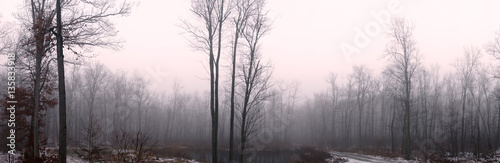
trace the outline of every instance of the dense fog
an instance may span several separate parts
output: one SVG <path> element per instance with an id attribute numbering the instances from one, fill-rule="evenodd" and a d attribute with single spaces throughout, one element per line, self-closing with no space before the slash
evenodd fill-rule
<path id="1" fill-rule="evenodd" d="M 361 161 L 370 162 L 459 162 L 463 161 L 494 162 L 500 159 L 500 87 L 499 82 L 500 32 L 490 34 L 488 39 L 470 45 L 455 47 L 461 52 L 448 55 L 451 65 L 429 62 L 422 51 L 433 51 L 428 47 L 421 47 L 419 40 L 423 35 L 414 36 L 420 28 L 429 24 L 418 24 L 409 16 L 394 14 L 400 1 L 390 1 L 383 13 L 384 17 L 354 36 L 354 44 L 341 43 L 338 47 L 350 65 L 327 73 L 296 63 L 295 67 L 315 71 L 323 78 L 319 91 L 309 94 L 311 86 L 304 86 L 307 76 L 297 80 L 284 79 L 274 71 L 288 58 L 271 59 L 273 54 L 266 51 L 266 37 L 276 31 L 279 19 L 272 16 L 273 9 L 266 0 L 193 0 L 184 10 L 189 11 L 189 18 L 181 17 L 176 23 L 191 54 L 200 56 L 204 75 L 198 79 L 203 85 L 190 85 L 189 81 L 173 78 L 158 80 L 162 75 L 115 68 L 96 58 L 95 52 L 105 49 L 121 50 L 123 43 L 113 18 L 134 14 L 134 9 L 142 7 L 138 3 L 114 0 L 32 0 L 23 2 L 14 28 L 9 27 L 12 23 L 0 23 L 0 49 L 4 68 L 0 73 L 2 95 L 0 99 L 2 105 L 0 129 L 1 156 L 0 161 L 5 162 L 351 162 Z M 381 66 L 352 62 L 350 57 L 360 52 L 373 30 L 381 32 L 385 40 L 369 46 L 379 46 L 382 50 L 370 52 L 376 54 Z M 199 67 L 185 64 L 172 70 L 182 73 L 186 69 Z M 283 48 L 300 49 L 292 46 Z"/>

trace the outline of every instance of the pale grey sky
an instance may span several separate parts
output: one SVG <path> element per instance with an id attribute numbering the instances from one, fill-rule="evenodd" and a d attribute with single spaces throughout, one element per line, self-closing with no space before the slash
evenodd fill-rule
<path id="1" fill-rule="evenodd" d="M 416 26 L 414 35 L 425 65 L 436 63 L 440 64 L 444 71 L 450 69 L 450 63 L 463 53 L 463 47 L 471 45 L 483 48 L 485 43 L 492 40 L 496 31 L 500 30 L 500 1 L 488 0 L 450 0 L 436 1 L 426 0 L 422 1 L 410 0 L 403 1 L 385 0 L 278 0 L 268 0 L 267 7 L 270 11 L 270 18 L 275 19 L 272 31 L 262 39 L 262 47 L 263 55 L 274 63 L 274 77 L 279 80 L 300 82 L 302 95 L 310 96 L 315 92 L 321 91 L 327 87 L 325 80 L 329 72 L 337 72 L 344 78 L 351 71 L 352 65 L 365 64 L 378 74 L 386 60 L 381 59 L 387 42 L 385 28 L 377 15 L 388 13 L 393 16 L 403 16 L 414 22 Z M 190 0 L 143 0 L 138 7 L 134 8 L 131 15 L 127 17 L 115 18 L 116 26 L 120 32 L 118 37 L 126 41 L 121 51 L 115 51 L 98 49 L 94 52 L 101 55 L 95 59 L 105 64 L 113 70 L 122 69 L 132 72 L 137 71 L 153 81 L 153 87 L 161 89 L 169 90 L 174 79 L 182 82 L 186 91 L 208 90 L 207 75 L 202 64 L 206 59 L 204 55 L 193 50 L 189 45 L 180 26 L 180 19 L 190 19 Z M 0 3 L 1 23 L 13 21 L 12 13 L 19 11 L 21 1 L 12 1 L 2 0 Z M 358 49 L 356 53 L 344 53 L 341 47 L 349 46 Z"/>

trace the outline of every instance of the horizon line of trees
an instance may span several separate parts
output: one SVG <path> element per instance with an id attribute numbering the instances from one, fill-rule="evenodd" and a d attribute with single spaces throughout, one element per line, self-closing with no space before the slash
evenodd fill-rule
<path id="1" fill-rule="evenodd" d="M 383 147 L 390 148 L 392 152 L 401 152 L 406 160 L 410 160 L 418 156 L 427 159 L 432 156 L 445 157 L 447 152 L 452 156 L 457 156 L 466 152 L 473 152 L 477 157 L 492 156 L 500 146 L 500 86 L 497 80 L 499 67 L 481 61 L 485 53 L 497 59 L 500 53 L 500 32 L 495 36 L 493 41 L 486 44 L 484 49 L 473 46 L 464 47 L 463 55 L 457 57 L 453 65 L 454 71 L 442 73 L 438 64 L 427 68 L 421 64 L 421 57 L 412 33 L 415 26 L 404 18 L 391 18 L 388 34 L 389 40 L 384 55 L 388 61 L 386 66 L 381 74 L 374 74 L 370 69 L 363 65 L 355 65 L 351 74 L 345 77 L 345 84 L 339 84 L 337 74 L 331 73 L 327 81 L 329 87 L 325 91 L 314 93 L 314 97 L 306 99 L 304 106 L 306 110 L 302 116 L 307 123 L 302 127 L 313 133 L 320 134 L 303 134 L 299 133 L 305 142 L 318 145 L 327 144 L 332 147 L 350 148 Z"/>
<path id="2" fill-rule="evenodd" d="M 50 156 L 41 156 L 39 150 L 54 146 L 66 136 L 64 131 L 57 137 L 60 123 L 57 110 L 53 109 L 62 99 L 63 109 L 67 110 L 69 146 L 84 149 L 82 155 L 92 162 L 98 159 L 103 147 L 140 152 L 134 161 L 143 160 L 146 153 L 161 145 L 186 144 L 211 144 L 211 162 L 227 161 L 216 152 L 227 145 L 229 149 L 229 161 L 235 161 L 238 150 L 238 162 L 248 162 L 248 151 L 275 146 L 289 146 L 294 143 L 343 148 L 388 147 L 393 152 L 400 151 L 407 161 L 418 155 L 427 158 L 439 152 L 455 156 L 471 151 L 478 157 L 493 154 L 500 146 L 500 87 L 495 80 L 499 71 L 481 61 L 484 52 L 500 60 L 500 33 L 482 49 L 472 46 L 464 48 L 464 54 L 456 59 L 454 71 L 441 74 L 438 66 L 423 67 L 416 41 L 413 36 L 414 25 L 405 18 L 395 17 L 390 20 L 388 35 L 389 41 L 383 54 L 388 63 L 381 74 L 374 74 L 366 66 L 360 65 L 353 66 L 353 73 L 347 76 L 345 84 L 339 84 L 337 75 L 333 73 L 329 76 L 327 89 L 300 103 L 298 83 L 275 82 L 272 75 L 273 67 L 265 58 L 261 49 L 261 39 L 269 32 L 271 24 L 265 8 L 266 0 L 193 0 L 191 10 L 195 19 L 191 21 L 183 21 L 185 30 L 192 38 L 190 42 L 194 49 L 203 52 L 207 57 L 210 91 L 201 93 L 186 93 L 178 82 L 174 82 L 170 94 L 157 93 L 148 86 L 148 81 L 138 74 L 130 75 L 124 72 L 111 72 L 101 63 L 92 63 L 84 66 L 74 63 L 65 66 L 73 68 L 66 73 L 66 98 L 56 97 L 55 92 L 58 88 L 56 69 L 60 70 L 63 61 L 59 53 L 57 57 L 60 64 L 56 66 L 55 48 L 56 36 L 64 36 L 65 48 L 74 54 L 71 58 L 82 58 L 93 47 L 117 48 L 120 41 L 112 39 L 116 34 L 108 17 L 128 14 L 132 5 L 127 3 L 115 7 L 113 1 L 62 1 L 63 10 L 74 13 L 59 22 L 59 32 L 54 31 L 56 11 L 53 7 L 57 1 L 33 0 L 26 4 L 29 11 L 21 21 L 28 29 L 21 29 L 15 39 L 3 41 L 0 53 L 16 53 L 16 72 L 21 104 L 19 112 L 27 118 L 20 122 L 21 145 L 27 148 L 19 150 L 25 155 L 25 161 L 58 159 Z M 229 64 L 220 62 L 221 55 L 231 56 Z M 273 138 L 269 141 L 261 142 L 260 137 L 267 134 Z M 95 10 L 77 10 L 81 5 Z M 0 30 L 0 36 L 7 38 L 4 30 Z M 222 80 L 226 75 L 231 77 L 226 82 Z M 64 150 L 61 159 L 67 154 Z M 8 116 L 4 110 L 2 116 Z M 8 127 L 2 126 L 2 132 Z"/>

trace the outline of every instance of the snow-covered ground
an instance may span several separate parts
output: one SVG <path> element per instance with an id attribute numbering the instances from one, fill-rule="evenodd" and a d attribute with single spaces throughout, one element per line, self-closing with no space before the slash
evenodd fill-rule
<path id="1" fill-rule="evenodd" d="M 68 160 L 69 163 L 86 163 L 89 161 L 86 161 L 80 158 L 72 156 L 68 156 L 67 160 Z M 5 163 L 3 162 L 8 163 L 9 161 L 9 154 L 5 153 L 0 153 L 0 162 Z M 17 155 L 16 158 L 10 157 L 10 162 L 14 162 L 19 159 L 15 159 L 20 155 Z"/>
<path id="2" fill-rule="evenodd" d="M 348 159 L 347 163 L 389 163 L 387 162 L 394 163 L 417 163 L 417 161 L 409 161 L 405 160 L 402 158 L 386 158 L 378 156 L 365 155 L 361 154 L 344 152 L 330 151 L 329 153 L 334 156 L 340 157 Z M 457 157 L 450 157 L 446 159 L 453 162 L 481 163 L 482 162 L 500 162 L 500 150 L 496 151 L 496 156 L 497 157 L 489 159 L 481 158 L 477 159 L 472 153 L 467 153 L 464 155 Z"/>
<path id="3" fill-rule="evenodd" d="M 336 156 L 348 159 L 347 163 L 411 163 L 415 162 L 416 163 L 418 161 L 408 161 L 401 158 L 395 158 L 397 159 L 391 158 L 386 158 L 378 156 L 364 155 L 355 153 L 339 152 L 335 151 L 331 151 L 330 154 Z"/>
<path id="4" fill-rule="evenodd" d="M 75 156 L 67 156 L 67 162 L 72 163 L 87 163 L 89 162 L 85 160 L 77 157 Z"/>
<path id="5" fill-rule="evenodd" d="M 463 162 L 472 163 L 493 162 L 500 162 L 500 150 L 497 150 L 494 158 L 476 158 L 476 156 L 472 153 L 467 153 L 460 155 L 462 156 L 453 157 L 449 157 L 448 160 L 455 162 Z"/>
<path id="6" fill-rule="evenodd" d="M 154 160 L 154 162 L 169 163 L 176 163 L 180 162 L 185 163 L 201 163 L 199 162 L 194 160 L 190 160 L 181 158 L 158 158 L 158 160 Z M 81 158 L 74 156 L 70 156 L 72 155 L 68 156 L 67 161 L 69 163 L 87 163 L 89 162 Z M 9 154 L 5 153 L 0 153 L 0 162 L 3 163 L 9 163 L 9 158 Z M 11 160 L 10 162 L 15 162 L 15 159 L 14 161 L 11 155 Z"/>
<path id="7" fill-rule="evenodd" d="M 179 162 L 194 163 L 200 163 L 200 162 L 193 160 L 184 159 L 178 158 L 160 158 L 154 162 L 166 162 L 170 163 L 170 162 L 174 163 Z"/>
<path id="8" fill-rule="evenodd" d="M 11 155 L 7 153 L 0 153 L 0 162 L 4 162 L 8 163 L 9 161 L 9 155 L 10 157 L 10 162 L 15 162 L 16 159 L 19 155 L 14 156 L 14 157 Z"/>

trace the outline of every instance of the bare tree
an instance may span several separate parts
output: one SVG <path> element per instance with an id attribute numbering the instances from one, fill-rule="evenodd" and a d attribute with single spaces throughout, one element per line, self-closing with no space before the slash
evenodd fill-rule
<path id="1" fill-rule="evenodd" d="M 390 70 L 388 71 L 393 79 L 398 81 L 402 87 L 403 96 L 398 98 L 403 101 L 404 110 L 403 141 L 403 151 L 406 160 L 410 159 L 411 142 L 410 135 L 410 117 L 412 82 L 415 71 L 420 63 L 420 61 L 416 44 L 413 38 L 413 34 L 414 26 L 404 18 L 393 18 L 389 27 L 388 37 L 391 39 L 386 48 L 386 52 L 385 57 L 392 61 L 389 66 Z"/>
<path id="2" fill-rule="evenodd" d="M 496 110 L 497 108 L 497 113 L 496 117 L 497 121 L 497 125 L 495 139 L 495 144 L 497 148 L 500 147 L 500 103 L 499 105 L 500 100 L 500 87 L 497 85 L 494 89 L 493 93 L 494 95 L 495 101 L 497 101 L 497 105 L 499 106 L 495 106 Z"/>
<path id="3" fill-rule="evenodd" d="M 124 129 L 114 130 L 113 137 L 113 141 L 112 141 L 114 149 L 116 150 L 116 154 L 115 161 L 126 162 L 144 162 L 151 153 L 155 150 L 158 145 L 158 140 L 153 137 L 151 130 L 140 131 L 132 132 L 128 132 Z M 129 158 L 130 150 L 132 150 L 135 156 Z"/>
<path id="4" fill-rule="evenodd" d="M 334 73 L 330 73 L 329 77 L 328 77 L 327 81 L 329 85 L 328 90 L 328 97 L 330 98 L 331 102 L 332 115 L 331 134 L 334 139 L 335 137 L 337 124 L 336 126 L 336 120 L 337 112 L 339 112 L 338 107 L 338 102 L 340 97 L 339 93 L 340 95 L 339 87 L 337 81 L 337 77 L 338 75 Z M 335 141 L 332 141 L 332 146 L 335 146 Z"/>
<path id="5" fill-rule="evenodd" d="M 343 128 L 344 132 L 343 130 L 344 136 L 343 134 L 344 141 L 343 139 L 344 144 L 342 145 L 347 146 L 350 144 L 351 138 L 350 140 L 351 136 L 353 125 L 352 127 L 353 115 L 353 110 L 354 110 L 353 106 L 355 106 L 354 88 L 353 80 L 352 76 L 349 76 L 347 80 L 348 80 L 347 85 L 344 91 L 345 96 L 346 100 L 345 104 L 346 106 L 343 110 L 342 120 L 344 123 Z"/>
<path id="6" fill-rule="evenodd" d="M 149 96 L 148 88 L 144 79 L 138 76 L 136 76 L 134 80 L 135 81 L 132 88 L 132 93 L 137 104 L 137 109 L 138 113 L 137 115 L 138 127 L 138 131 L 142 131 L 142 125 L 143 125 L 141 120 L 142 116 L 142 110 L 145 108 L 143 108 L 149 98 L 148 96 Z"/>
<path id="7" fill-rule="evenodd" d="M 84 129 L 82 133 L 84 136 L 84 141 L 82 144 L 81 148 L 83 151 L 83 153 L 78 152 L 78 150 L 75 150 L 78 154 L 84 157 L 90 161 L 92 163 L 94 162 L 101 157 L 101 152 L 104 150 L 102 146 L 103 145 L 101 141 L 100 140 L 101 137 L 103 132 L 102 123 L 98 120 L 94 114 L 90 114 L 89 117 L 90 117 L 87 123 L 85 124 Z"/>
<path id="8" fill-rule="evenodd" d="M 493 40 L 486 44 L 485 48 L 487 53 L 495 58 L 495 59 L 500 60 L 500 30 L 498 31 L 497 31 L 493 39 Z M 499 108 L 497 120 L 499 122 L 497 123 L 496 140 L 495 145 L 497 148 L 500 147 L 500 107 L 497 106 L 497 108 Z M 495 88 L 494 95 L 497 101 L 500 99 L 498 88 Z M 498 70 L 497 68 L 497 72 L 493 73 L 495 74 L 494 77 L 496 78 L 500 78 L 499 73 L 498 75 Z"/>
<path id="9" fill-rule="evenodd" d="M 253 1 L 239 0 L 235 0 L 235 13 L 232 21 L 234 28 L 234 34 L 232 52 L 232 73 L 231 80 L 230 115 L 230 128 L 229 151 L 229 162 L 233 162 L 234 130 L 234 124 L 235 102 L 235 90 L 236 68 L 237 52 L 240 34 L 242 34 L 245 26 L 246 26 L 248 18 L 251 14 L 252 6 Z"/>
<path id="10" fill-rule="evenodd" d="M 127 91 L 129 91 L 131 86 L 127 82 L 128 80 L 125 72 L 118 72 L 113 75 L 111 79 L 111 84 L 110 88 L 114 104 L 113 116 L 112 120 L 113 124 L 113 129 L 117 130 L 119 128 L 118 124 L 126 124 L 124 120 L 126 119 L 125 111 L 123 111 L 127 108 L 123 108 L 127 105 L 127 95 L 131 94 Z"/>
<path id="11" fill-rule="evenodd" d="M 3 54 L 12 47 L 13 43 L 10 38 L 9 35 L 10 30 L 9 29 L 6 24 L 2 24 L 1 20 L 0 23 L 0 37 L 2 41 L 0 43 L 0 54 Z M 0 17 L 1 19 L 1 15 Z"/>
<path id="12" fill-rule="evenodd" d="M 368 102 L 369 104 L 367 109 L 369 109 L 370 113 L 367 113 L 371 116 L 365 120 L 368 128 L 368 134 L 370 138 L 371 139 L 367 139 L 371 142 L 374 142 L 372 141 L 375 137 L 375 123 L 376 125 L 375 117 L 376 113 L 377 115 L 376 108 L 377 106 L 379 101 L 377 97 L 379 97 L 377 92 L 380 92 L 381 88 L 381 84 L 379 80 L 373 77 L 372 77 L 370 81 L 368 83 L 369 87 L 368 92 Z"/>
<path id="13" fill-rule="evenodd" d="M 364 142 L 362 141 L 364 140 L 362 136 L 362 123 L 363 113 L 365 106 L 368 102 L 368 90 L 370 85 L 369 83 L 371 79 L 371 77 L 366 67 L 364 66 L 354 66 L 353 69 L 354 70 L 353 77 L 355 85 L 354 85 L 356 92 L 356 103 L 358 107 L 358 133 L 359 147 L 361 147 Z"/>
<path id="14" fill-rule="evenodd" d="M 76 139 L 80 139 L 80 135 L 82 135 L 78 132 L 82 129 L 79 128 L 84 125 L 79 124 L 80 122 L 78 118 L 76 117 L 80 117 L 81 108 L 81 95 L 82 83 L 82 78 L 80 69 L 81 65 L 71 65 L 70 73 L 68 73 L 72 75 L 67 76 L 67 85 L 66 89 L 68 93 L 67 94 L 67 110 L 69 114 L 68 116 L 69 122 L 68 121 L 69 126 L 68 131 L 69 132 L 68 137 L 71 138 Z"/>
<path id="15" fill-rule="evenodd" d="M 58 77 L 59 99 L 59 149 L 58 156 L 59 162 L 66 163 L 67 147 L 67 137 L 66 114 L 66 89 L 65 85 L 64 64 L 63 46 L 62 27 L 61 0 L 56 0 L 56 11 L 57 19 L 56 21 L 57 29 L 56 29 L 57 51 Z"/>
<path id="16" fill-rule="evenodd" d="M 81 92 L 85 95 L 85 100 L 87 103 L 88 108 L 89 106 L 89 115 L 94 114 L 94 110 L 96 106 L 97 95 L 101 90 L 106 77 L 107 77 L 108 73 L 108 71 L 104 65 L 100 63 L 93 63 L 85 70 L 84 75 L 84 86 L 86 91 Z"/>
<path id="17" fill-rule="evenodd" d="M 468 47 L 464 49 L 464 54 L 463 58 L 459 58 L 455 66 L 459 74 L 460 81 L 461 85 L 461 94 L 462 102 L 461 106 L 462 110 L 461 123 L 461 151 L 464 152 L 465 150 L 466 135 L 465 132 L 465 120 L 467 95 L 467 91 L 469 90 L 469 94 L 472 93 L 471 87 L 472 87 L 474 79 L 474 72 L 479 64 L 479 60 L 481 56 L 480 50 L 474 47 Z"/>
<path id="18" fill-rule="evenodd" d="M 445 115 L 450 118 L 444 120 L 442 124 L 442 129 L 448 133 L 448 141 L 451 146 L 449 150 L 452 156 L 457 156 L 459 149 L 459 144 L 460 124 L 459 115 L 460 113 L 458 108 L 460 107 L 459 101 L 458 99 L 460 87 L 459 84 L 453 74 L 446 74 L 444 78 L 445 87 L 446 91 L 445 90 L 446 103 L 445 108 L 446 106 L 446 113 Z"/>
<path id="19" fill-rule="evenodd" d="M 432 65 L 431 68 L 430 77 L 431 81 L 430 92 L 431 90 L 430 101 L 431 114 L 429 129 L 429 136 L 431 140 L 435 140 L 434 138 L 434 134 L 432 133 L 436 133 L 437 124 L 436 124 L 438 120 L 438 114 L 440 113 L 440 109 L 442 105 L 440 104 L 440 100 L 442 97 L 442 92 L 444 88 L 441 78 L 439 70 L 441 68 L 437 65 Z"/>
<path id="20" fill-rule="evenodd" d="M 500 60 L 500 30 L 498 31 L 497 31 L 495 36 L 493 40 L 485 45 L 486 52 L 491 55 L 498 60 Z"/>
<path id="21" fill-rule="evenodd" d="M 132 143 L 130 140 L 131 135 L 128 133 L 123 129 L 116 129 L 113 131 L 112 146 L 116 152 L 115 160 L 121 162 L 125 162 L 130 161 L 127 159 L 128 153 L 128 149 L 131 148 L 132 144 Z"/>
<path id="22" fill-rule="evenodd" d="M 276 81 L 278 82 L 273 82 L 273 89 L 269 91 L 269 96 L 268 100 L 270 102 L 266 104 L 265 111 L 264 128 L 274 128 L 274 132 L 278 136 L 274 136 L 273 142 L 278 143 L 282 143 L 286 144 L 291 143 L 292 136 L 296 136 L 292 134 L 293 130 L 293 120 L 297 102 L 299 100 L 298 93 L 300 83 L 298 81 L 288 82 Z"/>
<path id="23" fill-rule="evenodd" d="M 430 95 L 430 86 L 431 82 L 429 78 L 430 74 L 426 68 L 419 68 L 421 69 L 417 70 L 416 77 L 416 96 L 419 102 L 416 106 L 416 108 L 421 109 L 421 113 L 417 110 L 416 114 L 415 130 L 417 133 L 415 134 L 417 139 L 420 140 L 424 140 L 425 142 L 423 143 L 428 144 L 429 127 L 429 110 L 428 112 L 429 105 L 428 98 Z M 419 150 L 425 155 L 426 159 L 428 155 L 428 150 L 425 145 Z M 421 130 L 423 131 L 420 131 L 418 126 L 420 125 L 419 121 L 422 121 L 422 125 Z M 420 114 L 422 118 L 419 117 Z M 422 134 L 418 133 L 422 132 Z"/>
<path id="24" fill-rule="evenodd" d="M 297 101 L 299 100 L 298 94 L 299 84 L 301 83 L 297 82 L 286 83 L 285 87 L 281 88 L 280 87 L 281 92 L 284 99 L 283 113 L 281 114 L 282 120 L 285 126 L 284 125 L 283 142 L 286 143 L 290 143 L 290 138 L 289 132 L 292 121 L 293 116 Z"/>
<path id="25" fill-rule="evenodd" d="M 241 115 L 236 118 L 240 121 L 240 162 L 244 162 L 245 145 L 249 141 L 254 137 L 255 137 L 261 125 L 262 117 L 264 113 L 264 102 L 269 96 L 267 91 L 270 86 L 271 71 L 272 71 L 271 67 L 260 63 L 261 60 L 256 57 L 254 61 L 249 61 L 252 65 L 242 66 L 246 70 L 242 70 L 243 75 L 242 94 L 243 102 L 240 111 Z"/>
<path id="26" fill-rule="evenodd" d="M 44 0 L 40 0 L 36 3 L 32 0 L 31 1 L 31 24 L 33 27 L 33 36 L 35 44 L 36 49 L 34 53 L 35 59 L 35 64 L 34 97 L 34 107 L 32 119 L 32 123 L 33 145 L 34 152 L 33 156 L 36 161 L 40 156 L 39 149 L 38 122 L 38 118 L 40 103 L 40 94 L 41 84 L 40 86 L 41 79 L 42 59 L 45 55 L 47 50 L 49 49 L 48 44 L 50 40 L 43 39 L 48 35 L 50 35 L 50 29 L 55 13 L 53 12 L 47 12 L 45 7 L 46 1 Z"/>
<path id="27" fill-rule="evenodd" d="M 490 70 L 490 67 L 484 66 L 478 68 L 477 73 L 477 99 L 477 107 L 476 111 L 477 111 L 476 115 L 477 137 L 477 146 L 476 150 L 478 157 L 482 151 L 481 150 L 481 126 L 485 133 L 486 139 L 487 152 L 490 154 L 494 152 L 492 140 L 492 127 L 493 129 L 491 118 L 492 113 L 491 110 L 491 96 L 492 82 L 492 78 Z M 480 105 L 484 103 L 486 105 Z M 479 124 L 482 123 L 482 126 Z M 481 101 L 484 100 L 484 102 Z"/>
<path id="28" fill-rule="evenodd" d="M 130 13 L 132 4 L 126 2 L 118 3 L 114 0 L 97 1 L 97 0 L 86 1 L 68 0 L 61 2 L 61 0 L 57 0 L 57 4 L 56 8 L 57 14 L 57 30 L 56 34 L 57 38 L 57 56 L 59 77 L 60 119 L 60 138 L 59 161 L 62 162 L 66 162 L 66 97 L 65 88 L 64 69 L 63 40 L 65 41 L 64 45 L 78 57 L 83 56 L 83 52 L 90 52 L 92 47 L 98 47 L 115 48 L 119 47 L 120 40 L 114 40 L 114 36 L 116 36 L 117 32 L 114 28 L 114 24 L 108 20 L 109 17 L 126 15 Z M 67 18 L 62 18 L 61 10 L 65 10 L 65 12 L 70 13 Z"/>
<path id="29" fill-rule="evenodd" d="M 29 54 L 33 54 L 35 63 L 34 70 L 34 92 L 35 102 L 32 122 L 34 137 L 33 135 L 34 143 L 33 149 L 35 159 L 39 158 L 39 147 L 38 124 L 37 115 L 39 114 L 40 92 L 43 88 L 43 84 L 41 84 L 42 66 L 42 60 L 48 60 L 49 62 L 54 59 L 48 54 L 53 53 L 56 39 L 54 37 L 58 35 L 58 46 L 60 65 L 60 69 L 63 70 L 62 45 L 63 38 L 65 40 L 67 48 L 73 51 L 78 56 L 82 56 L 82 52 L 77 52 L 79 48 L 89 52 L 91 47 L 96 46 L 111 47 L 116 46 L 119 41 L 110 40 L 116 35 L 116 30 L 113 29 L 113 24 L 108 21 L 107 17 L 118 15 L 123 15 L 129 13 L 131 5 L 127 3 L 123 3 L 118 9 L 115 6 L 114 0 L 102 1 L 87 1 L 67 0 L 62 2 L 54 0 L 32 0 L 26 2 L 31 14 L 19 18 L 29 27 L 28 37 L 25 41 L 21 42 Z M 58 31 L 54 31 L 56 11 L 59 13 L 62 11 L 70 13 L 67 18 L 61 18 L 60 14 L 57 21 L 58 27 Z M 60 105 L 62 113 L 60 116 L 64 119 L 65 99 L 61 98 L 63 104 Z M 64 159 L 65 152 L 64 147 L 61 151 L 61 158 Z M 61 129 L 61 138 L 64 140 L 64 129 Z M 61 88 L 61 97 L 64 97 L 64 88 Z M 63 75 L 61 70 L 59 74 Z"/>
<path id="30" fill-rule="evenodd" d="M 395 152 L 396 145 L 395 138 L 395 133 L 394 131 L 396 126 L 395 121 L 396 123 L 396 109 L 400 101 L 398 101 L 398 98 L 401 97 L 401 86 L 399 86 L 400 83 L 394 80 L 393 81 L 391 76 L 392 74 L 392 69 L 388 68 L 385 68 L 387 69 L 383 72 L 384 82 L 384 96 L 389 96 L 389 104 L 390 120 L 390 128 L 391 152 Z"/>
<path id="31" fill-rule="evenodd" d="M 225 0 L 192 0 L 191 10 L 197 20 L 192 24 L 184 21 L 184 28 L 194 39 L 189 41 L 193 47 L 197 50 L 203 51 L 208 57 L 210 80 L 210 106 L 212 121 L 212 162 L 218 162 L 217 156 L 218 126 L 219 125 L 218 118 L 219 100 L 218 96 L 219 80 L 219 64 L 222 47 L 222 30 L 224 22 L 229 16 L 229 3 L 226 3 Z"/>
<path id="32" fill-rule="evenodd" d="M 151 130 L 147 130 L 143 131 L 138 131 L 132 134 L 131 135 L 132 140 L 132 144 L 131 144 L 134 149 L 136 156 L 134 160 L 134 162 L 144 162 L 145 159 L 147 159 L 148 154 L 152 152 L 157 146 L 158 142 L 158 140 L 154 139 L 152 136 Z"/>
<path id="33" fill-rule="evenodd" d="M 175 136 L 174 133 L 177 132 L 177 138 L 182 138 L 181 133 L 182 127 L 175 128 L 176 125 L 180 127 L 183 123 L 182 121 L 183 119 L 184 118 L 180 116 L 184 116 L 181 112 L 185 111 L 188 106 L 187 105 L 189 102 L 189 96 L 183 92 L 183 90 L 182 86 L 178 81 L 174 81 L 174 82 L 172 86 L 173 91 L 169 102 L 170 103 L 169 108 L 169 112 L 167 120 L 167 135 L 170 139 L 173 136 Z"/>
<path id="34" fill-rule="evenodd" d="M 264 10 L 265 0 L 255 2 L 255 12 L 248 20 L 248 25 L 244 28 L 243 37 L 245 39 L 248 50 L 243 56 L 241 65 L 242 89 L 242 93 L 243 101 L 241 110 L 241 116 L 240 131 L 241 129 L 240 142 L 241 151 L 240 156 L 240 162 L 244 162 L 244 152 L 247 141 L 255 134 L 259 124 L 260 118 L 259 113 L 260 115 L 263 105 L 263 101 L 267 99 L 268 95 L 267 91 L 270 86 L 270 81 L 272 70 L 269 64 L 263 63 L 261 54 L 258 50 L 260 39 L 270 30 L 267 18 L 267 14 Z"/>

